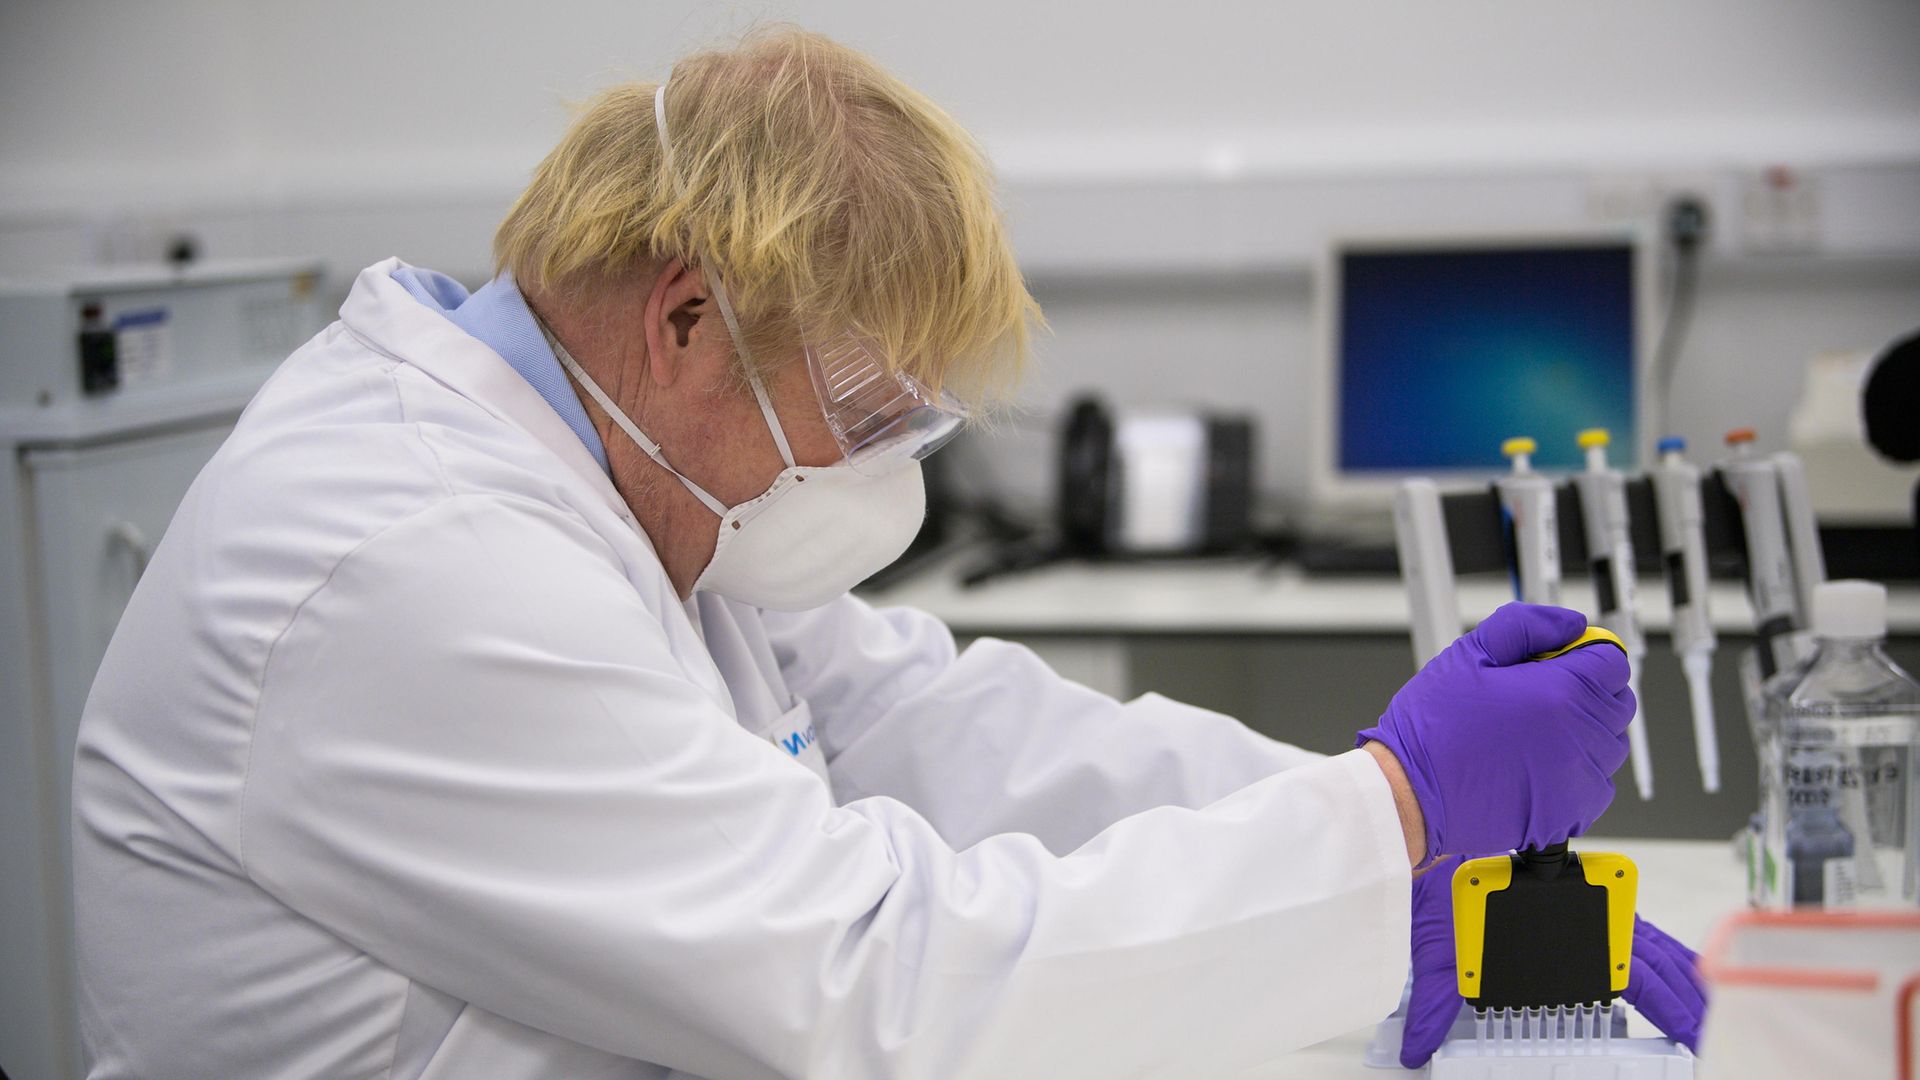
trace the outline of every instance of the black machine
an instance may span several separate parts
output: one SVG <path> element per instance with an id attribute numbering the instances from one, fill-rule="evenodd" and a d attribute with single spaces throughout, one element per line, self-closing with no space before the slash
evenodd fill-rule
<path id="1" fill-rule="evenodd" d="M 1083 558 L 1119 555 L 1197 555 L 1243 550 L 1252 543 L 1254 428 L 1251 418 L 1186 410 L 1175 413 L 1115 413 L 1092 397 L 1077 400 L 1069 409 L 1061 437 L 1057 494 L 1060 544 L 1064 555 Z"/>

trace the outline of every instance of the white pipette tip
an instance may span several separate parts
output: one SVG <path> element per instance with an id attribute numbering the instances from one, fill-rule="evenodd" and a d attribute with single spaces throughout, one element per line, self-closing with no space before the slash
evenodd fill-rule
<path id="1" fill-rule="evenodd" d="M 1629 685 L 1635 699 L 1635 712 L 1628 729 L 1630 755 L 1636 788 L 1642 801 L 1650 801 L 1653 796 L 1653 775 L 1643 713 L 1640 707 L 1639 673 L 1636 667 L 1630 676 Z"/>
<path id="2" fill-rule="evenodd" d="M 1716 794 L 1720 789 L 1720 767 L 1710 673 L 1712 654 L 1708 649 L 1699 649 L 1688 653 L 1681 659 L 1688 686 L 1698 762 L 1704 791 Z"/>
<path id="3" fill-rule="evenodd" d="M 1646 737 L 1644 719 L 1637 711 L 1629 729 L 1629 741 L 1636 789 L 1642 801 L 1650 801 L 1653 796 L 1653 781 L 1650 762 L 1650 754 Z"/>

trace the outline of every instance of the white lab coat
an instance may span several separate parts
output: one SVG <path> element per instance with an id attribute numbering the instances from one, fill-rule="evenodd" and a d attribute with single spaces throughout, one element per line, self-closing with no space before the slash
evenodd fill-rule
<path id="1" fill-rule="evenodd" d="M 845 598 L 804 615 L 769 614 L 707 595 L 682 603 L 622 501 L 574 434 L 506 362 L 394 283 L 392 259 L 362 272 L 337 321 L 285 362 L 186 497 L 109 647 L 81 727 L 74 788 L 77 934 L 84 1032 L 96 1077 L 568 1077 L 1089 1078 L 1226 1075 L 1386 1015 L 1406 974 L 1410 876 L 1388 785 L 1364 753 L 1323 758 L 1258 737 L 1230 719 L 1150 695 L 1124 705 L 1055 676 L 1026 649 L 989 639 L 960 653 L 934 618 Z"/>

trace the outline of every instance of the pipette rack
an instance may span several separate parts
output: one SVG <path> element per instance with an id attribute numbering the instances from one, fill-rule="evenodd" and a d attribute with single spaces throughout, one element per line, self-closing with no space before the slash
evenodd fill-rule
<path id="1" fill-rule="evenodd" d="M 1496 490 L 1487 485 L 1442 490 L 1432 479 L 1415 478 L 1400 482 L 1394 499 L 1398 555 L 1409 595 L 1416 666 L 1423 664 L 1460 634 L 1464 627 L 1454 589 L 1458 574 L 1510 573 L 1512 544 Z M 1739 505 L 1719 469 L 1703 466 L 1701 484 L 1706 549 L 1717 575 L 1746 572 L 1748 551 Z M 1825 577 L 1818 541 L 1812 539 L 1811 508 L 1793 485 L 1783 485 L 1783 510 L 1799 591 L 1806 594 Z M 1650 480 L 1645 474 L 1629 476 L 1625 483 L 1630 537 L 1639 567 L 1664 566 L 1657 521 L 1658 511 Z M 1560 561 L 1567 567 L 1585 566 L 1589 560 L 1578 488 L 1564 475 L 1555 483 Z M 1788 452 L 1771 457 L 1787 476 L 1800 473 L 1798 458 Z"/>

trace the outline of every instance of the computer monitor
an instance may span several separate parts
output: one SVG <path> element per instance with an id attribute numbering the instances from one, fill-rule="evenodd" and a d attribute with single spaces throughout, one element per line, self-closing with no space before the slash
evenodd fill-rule
<path id="1" fill-rule="evenodd" d="M 1650 248 L 1636 232 L 1610 231 L 1346 239 L 1330 245 L 1318 284 L 1324 347 L 1318 373 L 1313 493 L 1318 511 L 1385 507 L 1396 481 L 1416 474 L 1456 483 L 1491 477 L 1508 468 L 1499 450 L 1506 438 L 1524 434 L 1537 440 L 1536 468 L 1568 471 L 1583 464 L 1575 434 L 1592 426 L 1610 429 L 1615 467 L 1632 468 L 1649 455 L 1652 439 L 1646 373 L 1651 267 Z"/>

